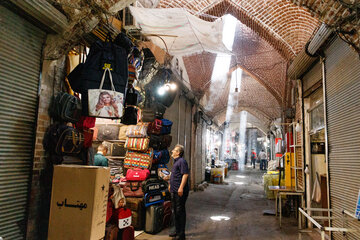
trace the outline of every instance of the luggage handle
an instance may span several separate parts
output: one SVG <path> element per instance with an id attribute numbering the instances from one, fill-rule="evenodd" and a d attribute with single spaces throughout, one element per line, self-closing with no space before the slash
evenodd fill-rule
<path id="1" fill-rule="evenodd" d="M 138 186 L 134 187 L 132 182 L 130 182 L 130 187 L 131 191 L 136 191 L 140 188 L 138 184 L 136 185 Z"/>

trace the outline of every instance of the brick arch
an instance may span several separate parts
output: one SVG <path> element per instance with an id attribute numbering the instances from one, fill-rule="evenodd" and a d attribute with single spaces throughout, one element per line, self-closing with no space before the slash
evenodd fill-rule
<path id="1" fill-rule="evenodd" d="M 290 2 L 285 0 L 272 1 L 266 0 L 222 0 L 218 1 L 202 0 L 189 2 L 182 0 L 160 0 L 159 8 L 173 8 L 178 7 L 187 9 L 194 14 L 208 21 L 215 20 L 208 15 L 220 17 L 226 14 L 231 14 L 255 32 L 264 39 L 288 61 L 293 59 L 299 53 L 314 31 L 319 25 L 319 21 L 310 15 L 309 11 Z"/>

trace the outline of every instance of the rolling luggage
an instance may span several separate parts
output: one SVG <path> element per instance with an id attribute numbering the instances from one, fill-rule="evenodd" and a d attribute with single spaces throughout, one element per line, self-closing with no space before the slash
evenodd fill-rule
<path id="1" fill-rule="evenodd" d="M 163 204 L 164 211 L 163 224 L 163 228 L 166 228 L 170 226 L 172 213 L 171 205 L 171 201 L 165 201 Z"/>
<path id="2" fill-rule="evenodd" d="M 163 218 L 163 205 L 161 204 L 159 205 L 152 205 L 147 208 L 146 209 L 146 215 L 145 232 L 151 234 L 155 234 L 161 231 L 162 230 Z"/>
<path id="3" fill-rule="evenodd" d="M 157 204 L 162 203 L 165 201 L 165 193 L 164 193 L 160 191 L 155 191 L 151 192 L 145 193 L 144 199 L 144 203 L 145 207 L 149 207 L 149 206 Z"/>
<path id="4" fill-rule="evenodd" d="M 126 207 L 132 210 L 132 225 L 135 229 L 136 230 L 142 230 L 144 227 L 145 221 L 145 209 L 143 203 L 143 198 L 127 197 L 126 200 Z"/>
<path id="5" fill-rule="evenodd" d="M 133 226 L 130 226 L 123 229 L 120 229 L 118 234 L 119 236 L 118 240 L 133 240 L 135 239 L 135 235 L 134 228 Z"/>

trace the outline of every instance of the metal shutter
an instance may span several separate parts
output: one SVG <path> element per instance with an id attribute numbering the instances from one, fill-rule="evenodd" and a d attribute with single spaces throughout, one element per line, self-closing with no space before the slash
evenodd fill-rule
<path id="1" fill-rule="evenodd" d="M 318 61 L 312 68 L 303 78 L 302 83 L 303 81 L 303 90 L 304 92 L 311 88 L 314 84 L 321 80 L 322 78 L 321 73 L 322 75 L 321 67 L 321 63 Z"/>
<path id="2" fill-rule="evenodd" d="M 326 51 L 326 78 L 327 112 L 327 118 L 329 149 L 329 167 L 331 208 L 336 209 L 344 209 L 354 213 L 360 186 L 360 179 L 359 175 L 360 169 L 360 130 L 359 126 L 360 120 L 360 63 L 358 54 L 354 51 L 345 43 L 338 38 Z M 348 239 L 360 239 L 360 233 L 355 234 L 348 234 Z M 336 220 L 331 223 L 335 227 L 343 227 L 341 220 Z M 360 228 L 360 222 L 350 224 L 350 227 L 356 228 Z M 341 234 L 334 234 L 334 239 L 343 239 Z M 336 215 L 334 217 L 340 217 L 340 214 Z"/>
<path id="3" fill-rule="evenodd" d="M 0 5 L 0 100 L 0 194 L 0 237 L 7 239 L 25 239 L 27 215 L 27 206 L 33 158 L 34 139 L 37 110 L 37 94 L 38 90 L 41 52 L 42 45 L 45 37 L 45 33 L 22 18 L 4 7 Z"/>

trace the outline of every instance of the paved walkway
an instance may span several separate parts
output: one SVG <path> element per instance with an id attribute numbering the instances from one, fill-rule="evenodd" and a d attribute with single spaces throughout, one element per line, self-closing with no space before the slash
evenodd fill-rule
<path id="1" fill-rule="evenodd" d="M 274 210 L 274 200 L 267 200 L 264 195 L 262 180 L 263 173 L 256 169 L 248 168 L 244 170 L 230 171 L 229 178 L 226 178 L 226 183 L 221 185 L 211 184 L 202 192 L 191 192 L 186 205 L 187 211 L 187 225 L 186 229 L 187 239 L 204 239 L 228 240 L 232 239 L 257 240 L 275 239 L 292 240 L 298 239 L 297 221 L 294 217 L 288 218 L 283 218 L 283 226 L 280 230 L 277 217 L 273 216 L 263 216 L 263 210 Z M 167 240 L 171 239 L 168 235 L 170 229 L 166 229 L 155 235 L 143 233 L 136 238 L 138 240 Z M 216 221 L 210 218 L 220 216 L 230 218 L 227 220 Z M 304 235 L 302 239 L 310 239 Z"/>

